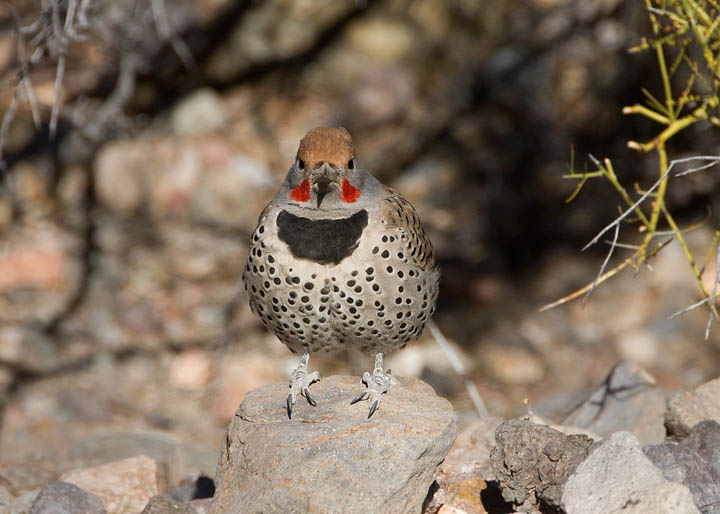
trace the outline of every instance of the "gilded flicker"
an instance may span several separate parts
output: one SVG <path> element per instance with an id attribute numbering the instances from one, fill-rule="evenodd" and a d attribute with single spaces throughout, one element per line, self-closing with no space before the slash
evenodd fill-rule
<path id="1" fill-rule="evenodd" d="M 261 214 L 252 238 L 243 277 L 251 308 L 268 328 L 292 351 L 302 355 L 299 365 L 292 374 L 286 404 L 289 418 L 297 396 L 303 395 L 312 406 L 317 405 L 309 390 L 311 384 L 321 379 L 319 372 L 307 370 L 310 353 L 354 348 L 375 356 L 375 371 L 363 375 L 362 382 L 368 387 L 350 403 L 370 400 L 369 417 L 373 415 L 390 383 L 390 374 L 383 371 L 383 355 L 405 347 L 420 336 L 428 319 L 434 312 L 440 275 L 432 246 L 412 205 L 396 191 L 382 184 L 356 160 L 351 135 L 346 129 L 320 127 L 312 130 L 301 140 L 296 158 L 278 192 Z"/>

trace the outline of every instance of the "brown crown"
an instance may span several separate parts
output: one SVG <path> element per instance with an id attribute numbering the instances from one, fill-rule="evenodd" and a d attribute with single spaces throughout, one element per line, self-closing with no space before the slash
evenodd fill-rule
<path id="1" fill-rule="evenodd" d="M 345 128 L 341 127 L 332 128 L 324 127 L 319 127 L 309 131 L 301 141 L 298 150 L 297 157 L 305 162 L 309 169 L 313 169 L 325 162 L 335 168 L 347 165 L 348 161 L 353 157 L 354 151 L 351 135 Z"/>

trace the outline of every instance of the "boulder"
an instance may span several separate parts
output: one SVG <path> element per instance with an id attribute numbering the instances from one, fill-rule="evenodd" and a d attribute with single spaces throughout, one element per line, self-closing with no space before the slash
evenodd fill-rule
<path id="1" fill-rule="evenodd" d="M 350 406 L 350 401 L 366 387 L 355 377 L 333 376 L 313 385 L 311 390 L 318 407 L 309 406 L 301 397 L 294 407 L 292 420 L 288 418 L 284 401 L 288 392 L 287 383 L 266 385 L 248 393 L 230 424 L 220 455 L 212 513 L 261 512 L 266 514 L 290 512 L 301 513 L 341 512 L 348 513 L 387 512 L 400 513 L 419 512 L 426 497 L 438 466 L 446 456 L 457 435 L 458 417 L 447 400 L 437 397 L 430 386 L 415 378 L 395 377 L 377 412 L 369 420 L 367 401 Z"/>

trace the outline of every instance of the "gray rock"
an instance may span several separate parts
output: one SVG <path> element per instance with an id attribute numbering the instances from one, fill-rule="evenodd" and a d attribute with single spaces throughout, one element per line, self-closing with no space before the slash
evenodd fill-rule
<path id="1" fill-rule="evenodd" d="M 682 441 L 683 445 L 691 449 L 703 458 L 720 474 L 720 423 L 711 420 L 707 420 L 695 425 L 691 430 L 687 438 Z"/>
<path id="2" fill-rule="evenodd" d="M 196 512 L 193 508 L 186 504 L 174 499 L 168 495 L 156 495 L 150 499 L 141 514 L 196 514 Z"/>
<path id="3" fill-rule="evenodd" d="M 677 483 L 671 482 L 667 482 L 663 484 L 640 490 L 631 492 L 628 498 L 619 509 L 613 510 L 611 514 L 698 514 L 699 512 L 692 503 L 692 497 L 687 487 Z M 582 514 L 582 510 L 577 513 Z"/>
<path id="4" fill-rule="evenodd" d="M 93 435 L 79 441 L 70 449 L 68 457 L 68 464 L 75 468 L 97 466 L 110 461 L 117 461 L 141 454 L 146 455 L 159 462 L 163 463 L 167 473 L 169 483 L 177 483 L 184 477 L 193 473 L 203 473 L 211 476 L 215 470 L 217 455 L 213 452 L 184 444 L 180 438 L 168 433 L 157 431 L 146 430 L 133 432 L 110 431 Z"/>
<path id="5" fill-rule="evenodd" d="M 686 436 L 695 425 L 706 420 L 712 420 L 720 422 L 720 377 L 703 384 L 691 391 L 681 391 L 675 394 L 668 404 L 665 421 L 668 432 L 675 436 L 682 437 Z"/>
<path id="6" fill-rule="evenodd" d="M 140 512 L 153 496 L 165 493 L 167 489 L 166 477 L 162 466 L 154 460 L 143 455 L 112 462 L 99 466 L 72 470 L 61 475 L 60 480 L 74 484 L 99 496 L 110 514 L 127 514 Z"/>
<path id="7" fill-rule="evenodd" d="M 433 479 L 436 468 L 447 454 L 457 434 L 458 419 L 449 402 L 436 396 L 431 387 L 416 378 L 395 377 L 379 409 L 372 418 L 367 419 L 368 406 L 363 403 L 350 405 L 350 401 L 365 388 L 356 377 L 332 376 L 311 387 L 318 407 L 312 407 L 303 402 L 296 403 L 292 420 L 288 419 L 285 407 L 287 383 L 267 385 L 248 393 L 228 428 L 225 444 L 221 448 L 212 513 L 256 512 L 273 513 L 295 512 L 300 513 L 339 512 L 352 513 L 383 512 L 419 512 Z"/>
<path id="8" fill-rule="evenodd" d="M 72 484 L 60 481 L 52 481 L 47 484 L 40 490 L 33 503 L 29 514 L 106 514 L 106 509 L 101 499 L 96 495 L 88 492 Z"/>
<path id="9" fill-rule="evenodd" d="M 649 513 L 653 512 L 698 513 L 687 487 L 677 484 L 669 485 L 662 473 L 644 454 L 637 438 L 632 433 L 620 431 L 601 442 L 567 479 L 562 496 L 562 505 L 568 513 L 579 514 L 602 514 L 616 511 L 633 506 L 636 512 Z M 659 501 L 663 498 L 661 505 L 654 505 L 653 509 L 661 507 L 666 510 L 648 510 L 645 506 L 652 497 Z M 671 511 L 666 508 L 672 506 Z"/>
<path id="10" fill-rule="evenodd" d="M 643 447 L 643 452 L 663 474 L 668 481 L 684 484 L 688 487 L 698 508 L 709 506 L 704 509 L 705 514 L 720 514 L 720 474 L 704 459 L 689 447 L 672 442 L 666 442 L 662 444 Z"/>
<path id="11" fill-rule="evenodd" d="M 604 381 L 585 401 L 563 420 L 562 424 L 583 428 L 604 437 L 618 431 L 628 431 L 636 435 L 642 445 L 660 443 L 665 439 L 666 433 L 664 421 L 667 400 L 665 394 L 656 387 L 655 379 L 639 365 L 620 361 L 612 370 Z"/>
<path id="12" fill-rule="evenodd" d="M 567 478 L 586 457 L 593 444 L 593 440 L 585 435 L 567 435 L 543 425 L 538 425 L 523 419 L 515 419 L 503 423 L 495 432 L 496 444 L 489 455 L 493 472 L 500 485 L 504 500 L 520 506 L 519 510 L 534 510 L 541 504 L 553 508 L 560 507 L 564 484 Z"/>

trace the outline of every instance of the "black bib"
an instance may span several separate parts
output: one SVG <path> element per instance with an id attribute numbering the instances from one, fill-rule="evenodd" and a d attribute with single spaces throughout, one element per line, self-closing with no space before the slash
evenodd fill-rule
<path id="1" fill-rule="evenodd" d="M 322 264 L 337 264 L 347 257 L 351 255 L 358 246 L 359 239 L 363 231 L 368 224 L 368 211 L 362 210 L 347 218 L 316 220 L 296 216 L 286 211 L 281 211 L 277 217 L 278 234 L 280 239 L 287 244 L 294 257 L 301 259 L 305 259 Z"/>

